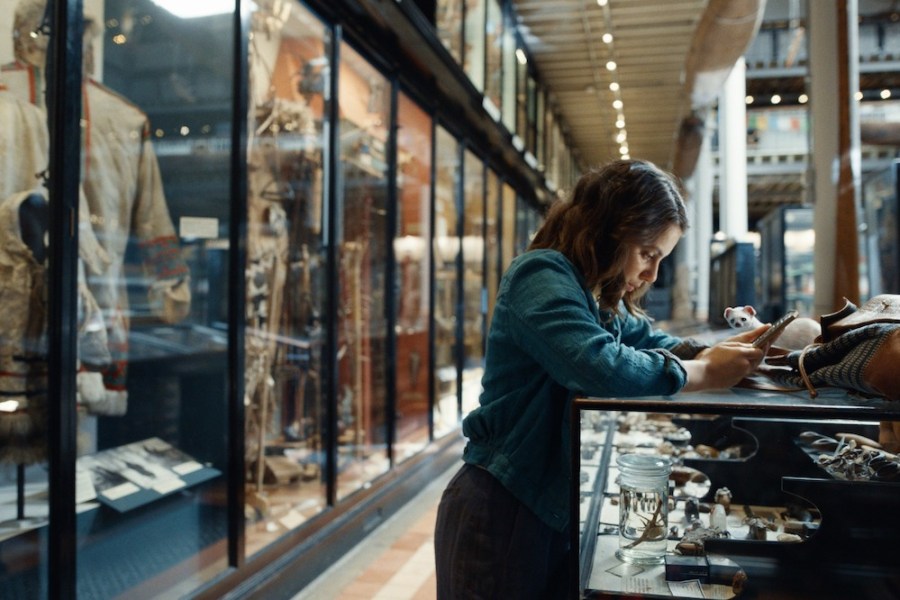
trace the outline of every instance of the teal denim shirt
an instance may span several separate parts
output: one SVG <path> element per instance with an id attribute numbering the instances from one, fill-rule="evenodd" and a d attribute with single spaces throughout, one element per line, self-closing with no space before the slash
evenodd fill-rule
<path id="1" fill-rule="evenodd" d="M 675 394 L 686 384 L 686 373 L 675 352 L 687 359 L 682 350 L 688 349 L 692 357 L 700 347 L 654 329 L 648 319 L 631 316 L 621 307 L 618 315 L 606 311 L 602 316 L 580 273 L 564 255 L 551 249 L 526 252 L 513 261 L 501 281 L 488 338 L 480 406 L 471 412 L 463 421 L 463 434 L 469 439 L 462 458 L 491 472 L 507 489 L 553 529 L 563 532 L 568 524 L 569 464 L 569 420 L 571 401 L 575 396 L 627 397 Z"/>

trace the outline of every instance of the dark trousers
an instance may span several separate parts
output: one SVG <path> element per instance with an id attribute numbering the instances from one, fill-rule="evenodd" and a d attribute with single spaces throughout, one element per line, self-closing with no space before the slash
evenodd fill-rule
<path id="1" fill-rule="evenodd" d="M 437 600 L 487 600 L 501 598 L 563 600 L 568 597 L 569 542 L 567 534 L 555 531 L 543 522 L 512 495 L 486 470 L 465 464 L 448 484 L 439 504 L 434 540 L 436 561 Z"/>

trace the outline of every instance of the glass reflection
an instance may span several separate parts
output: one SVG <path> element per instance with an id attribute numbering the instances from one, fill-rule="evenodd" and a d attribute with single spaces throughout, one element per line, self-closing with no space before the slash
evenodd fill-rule
<path id="1" fill-rule="evenodd" d="M 545 167 L 545 130 L 546 118 L 545 114 L 546 100 L 546 93 L 544 89 L 539 89 L 537 95 L 536 122 L 535 121 L 536 133 L 536 157 L 538 164 L 538 169 L 542 171 Z"/>
<path id="2" fill-rule="evenodd" d="M 405 95 L 400 93 L 398 101 L 397 179 L 398 201 L 398 222 L 397 235 L 394 240 L 394 253 L 397 264 L 395 288 L 397 301 L 395 330 L 397 354 L 395 377 L 396 381 L 396 425 L 395 460 L 400 461 L 413 455 L 425 445 L 429 438 L 428 423 L 429 393 L 427 370 L 430 363 L 429 326 L 430 285 L 429 278 L 431 264 L 428 243 L 430 239 L 432 122 L 428 114 Z"/>
<path id="3" fill-rule="evenodd" d="M 485 68 L 486 74 L 484 92 L 485 97 L 490 101 L 499 112 L 502 106 L 501 94 L 502 84 L 502 71 L 504 24 L 502 8 L 499 0 L 487 0 L 487 15 L 485 29 Z"/>
<path id="4" fill-rule="evenodd" d="M 88 83 L 84 97 L 83 184 L 92 229 L 112 262 L 107 270 L 87 275 L 88 287 L 95 294 L 104 321 L 113 363 L 103 371 L 104 405 L 91 404 L 89 388 L 79 382 L 81 401 L 96 420 L 96 444 L 78 459 L 80 467 L 90 473 L 101 503 L 94 526 L 81 534 L 78 561 L 78 596 L 87 598 L 120 595 L 139 597 L 149 592 L 183 595 L 226 569 L 227 504 L 220 501 L 227 488 L 227 391 L 226 344 L 227 284 L 231 113 L 233 25 L 228 2 L 220 1 L 218 15 L 186 19 L 148 2 L 108 0 L 93 10 L 98 32 L 86 49 Z M 140 556 L 114 551 L 115 547 L 141 546 Z"/>
<path id="5" fill-rule="evenodd" d="M 248 146 L 247 248 L 245 418 L 247 502 L 246 551 L 251 555 L 323 510 L 326 504 L 324 470 L 323 342 L 324 283 L 326 258 L 323 237 L 323 155 L 330 44 L 327 27 L 301 5 L 273 1 L 256 3 L 249 49 L 250 97 L 250 138 Z"/>
<path id="6" fill-rule="evenodd" d="M 362 487 L 389 468 L 386 446 L 387 440 L 386 387 L 387 324 L 385 318 L 385 266 L 387 262 L 387 207 L 388 161 L 386 150 L 391 113 L 390 109 L 391 87 L 387 79 L 346 44 L 342 44 L 339 80 L 339 105 L 341 120 L 338 130 L 340 141 L 339 221 L 342 231 L 339 236 L 338 361 L 338 496 L 342 497 Z"/>
<path id="7" fill-rule="evenodd" d="M 472 151 L 466 150 L 464 160 L 464 197 L 462 250 L 463 268 L 463 296 L 464 300 L 463 313 L 463 341 L 464 361 L 462 398 L 463 416 L 476 407 L 481 390 L 481 379 L 484 363 L 484 316 L 485 311 L 484 264 L 484 218 L 485 169 L 483 163 Z"/>
<path id="8" fill-rule="evenodd" d="M 526 200 L 521 197 L 517 197 L 516 206 L 516 232 L 515 230 L 516 241 L 515 256 L 525 252 L 530 242 L 530 234 L 531 210 Z"/>
<path id="9" fill-rule="evenodd" d="M 226 285 L 229 179 L 232 22 L 225 2 L 220 16 L 184 20 L 150 2 L 86 1 L 85 7 L 78 282 L 78 362 L 77 366 L 78 453 L 75 491 L 78 515 L 77 596 L 84 598 L 161 594 L 182 595 L 218 574 L 226 565 L 226 517 L 224 468 L 227 464 L 225 334 L 220 318 L 227 313 L 226 294 L 210 294 L 215 284 Z M 47 9 L 44 0 L 20 0 L 2 14 L 13 14 L 15 61 L 5 66 L 0 77 L 8 94 L 43 114 L 46 35 L 40 25 Z M 13 581 L 3 583 L 4 595 L 40 566 L 35 560 L 24 569 L 2 569 Z M 141 554 L 118 552 L 121 547 L 141 547 Z"/>
<path id="10" fill-rule="evenodd" d="M 502 271 L 506 270 L 511 262 L 516 257 L 516 239 L 515 235 L 516 229 L 516 192 L 512 186 L 507 183 L 503 185 L 502 194 L 502 209 L 501 213 L 502 225 L 502 254 L 501 259 Z"/>
<path id="11" fill-rule="evenodd" d="M 483 91 L 485 84 L 485 18 L 486 8 L 483 0 L 466 0 L 466 6 L 465 25 L 464 29 L 465 35 L 465 49 L 463 59 L 463 69 L 477 90 Z"/>
<path id="12" fill-rule="evenodd" d="M 436 5 L 435 25 L 437 34 L 442 43 L 448 50 L 458 64 L 462 64 L 462 40 L 463 0 L 437 0 Z"/>
<path id="13" fill-rule="evenodd" d="M 516 79 L 517 69 L 515 28 L 510 18 L 505 18 L 506 25 L 502 33 L 502 75 L 501 79 L 502 85 L 502 121 L 510 133 L 515 133 L 516 121 Z"/>
<path id="14" fill-rule="evenodd" d="M 4 316 L 0 330 L 0 590 L 0 594 L 23 598 L 42 597 L 47 595 L 46 560 L 49 510 L 47 423 L 48 413 L 46 335 L 48 288 L 48 191 L 41 175 L 49 166 L 49 136 L 46 111 L 26 86 L 29 76 L 38 75 L 35 84 L 43 88 L 43 67 L 49 37 L 35 32 L 43 15 L 39 6 L 26 10 L 15 2 L 4 0 L 0 7 L 2 31 L 14 34 L 0 59 L 0 155 L 3 159 L 0 175 L 0 234 L 0 300 Z M 34 62 L 19 66 L 27 58 Z"/>
<path id="15" fill-rule="evenodd" d="M 519 59 L 516 63 L 515 124 L 515 132 L 521 139 L 524 144 L 526 140 L 528 123 L 527 118 L 528 69 L 527 62 Z M 526 53 L 524 47 L 520 47 L 519 52 Z"/>
<path id="16" fill-rule="evenodd" d="M 536 126 L 537 112 L 537 83 L 529 72 L 527 79 L 526 108 L 526 130 L 523 136 L 526 141 L 526 150 L 530 152 L 534 155 L 537 153 L 536 144 L 536 136 L 537 130 Z"/>
<path id="17" fill-rule="evenodd" d="M 457 191 L 461 168 L 459 154 L 459 143 L 456 138 L 442 127 L 438 127 L 436 135 L 435 212 L 434 250 L 435 260 L 434 340 L 435 373 L 434 435 L 438 437 L 455 430 L 459 419 L 458 403 L 457 358 L 458 270 L 457 266 L 460 252 L 459 223 L 459 213 Z"/>
<path id="18" fill-rule="evenodd" d="M 490 329 L 490 322 L 495 304 L 499 285 L 501 257 L 500 232 L 500 218 L 501 184 L 499 176 L 494 170 L 490 169 L 487 174 L 487 182 L 485 200 L 485 226 L 484 230 L 485 250 L 485 264 L 486 312 L 486 320 L 484 328 L 485 336 Z"/>

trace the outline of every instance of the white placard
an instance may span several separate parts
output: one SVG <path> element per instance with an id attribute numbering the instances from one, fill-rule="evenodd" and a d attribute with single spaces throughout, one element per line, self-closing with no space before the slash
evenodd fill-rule
<path id="1" fill-rule="evenodd" d="M 182 480 L 177 478 L 173 478 L 156 482 L 151 489 L 161 494 L 165 494 L 176 490 L 185 487 L 186 483 Z"/>
<path id="2" fill-rule="evenodd" d="M 76 469 L 76 481 L 75 498 L 76 504 L 78 504 L 96 499 L 97 495 L 90 473 L 82 469 Z"/>
<path id="3" fill-rule="evenodd" d="M 191 217 L 184 217 L 180 218 L 179 228 L 181 238 L 191 238 L 214 239 L 218 238 L 219 230 L 219 220 L 215 218 Z"/>
<path id="4" fill-rule="evenodd" d="M 111 500 L 117 500 L 141 490 L 135 483 L 127 482 L 102 491 L 101 495 Z"/>
<path id="5" fill-rule="evenodd" d="M 684 581 L 669 581 L 668 583 L 669 589 L 672 595 L 677 597 L 692 598 L 705 598 L 704 592 L 704 588 L 698 580 L 686 580 Z"/>
<path id="6" fill-rule="evenodd" d="M 172 468 L 177 474 L 182 475 L 188 474 L 199 470 L 203 468 L 203 465 L 196 461 L 189 461 L 173 466 Z"/>

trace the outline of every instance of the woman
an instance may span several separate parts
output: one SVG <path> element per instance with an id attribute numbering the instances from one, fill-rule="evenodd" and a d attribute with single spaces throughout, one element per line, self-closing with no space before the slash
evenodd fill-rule
<path id="1" fill-rule="evenodd" d="M 438 599 L 559 598 L 567 597 L 569 461 L 567 447 L 569 405 L 575 396 L 630 396 L 671 395 L 680 391 L 731 387 L 757 367 L 765 353 L 748 343 L 768 326 L 744 333 L 711 347 L 656 331 L 636 303 L 656 279 L 660 261 L 670 254 L 688 226 L 684 204 L 673 178 L 648 162 L 619 160 L 582 176 L 569 201 L 554 204 L 526 253 L 515 259 L 502 278 L 489 334 L 480 406 L 463 421 L 463 433 L 468 439 L 461 468 L 444 491 L 438 511 L 435 540 Z"/>

